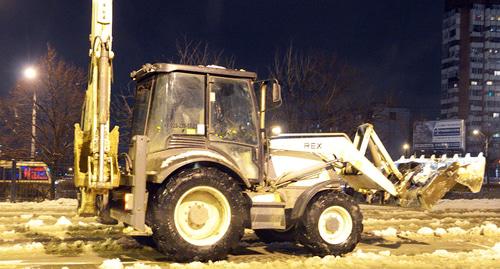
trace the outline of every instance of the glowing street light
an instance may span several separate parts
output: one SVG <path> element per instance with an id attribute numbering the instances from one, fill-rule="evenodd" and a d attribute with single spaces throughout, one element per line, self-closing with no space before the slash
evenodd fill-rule
<path id="1" fill-rule="evenodd" d="M 410 145 L 408 143 L 404 143 L 402 146 L 402 148 L 404 152 L 404 157 L 407 157 L 409 149 L 410 149 Z"/>
<path id="2" fill-rule="evenodd" d="M 33 96 L 32 117 L 32 128 L 31 147 L 30 156 L 33 160 L 35 157 L 35 150 L 36 130 L 36 103 L 37 99 L 36 94 L 36 88 L 33 92 Z M 36 69 L 32 66 L 28 66 L 30 67 L 25 68 L 23 72 L 24 77 L 28 80 L 33 81 L 37 78 L 38 74 Z"/>
<path id="3" fill-rule="evenodd" d="M 23 72 L 25 78 L 29 80 L 32 80 L 36 78 L 38 74 L 37 75 L 37 71 L 34 67 L 30 66 L 26 68 L 25 68 Z"/>
<path id="4" fill-rule="evenodd" d="M 277 135 L 281 134 L 282 130 L 280 126 L 275 126 L 273 127 L 272 127 L 271 131 L 273 135 L 277 136 Z"/>

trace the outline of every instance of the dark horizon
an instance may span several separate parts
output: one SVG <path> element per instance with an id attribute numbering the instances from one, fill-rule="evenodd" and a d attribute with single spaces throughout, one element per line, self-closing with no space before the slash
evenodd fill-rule
<path id="1" fill-rule="evenodd" d="M 191 0 L 182 2 L 148 1 L 147 5 L 142 3 L 114 1 L 113 49 L 116 55 L 114 63 L 115 78 L 114 89 L 125 87 L 129 81 L 128 74 L 146 62 L 167 61 L 174 58 L 176 41 L 185 37 L 198 41 L 206 41 L 213 50 L 222 50 L 236 59 L 236 67 L 258 72 L 261 78 L 267 76 L 267 68 L 272 62 L 276 50 L 283 50 L 292 42 L 297 49 L 308 50 L 321 50 L 336 54 L 345 62 L 360 69 L 381 100 L 390 95 L 400 104 L 431 119 L 439 115 L 441 28 L 443 1 L 404 1 L 390 0 L 377 2 L 369 1 L 310 1 L 306 5 L 299 1 L 253 1 L 249 2 L 214 0 L 201 2 Z M 87 69 L 89 42 L 91 1 L 71 2 L 58 0 L 38 1 L 19 0 L 2 2 L 0 21 L 10 27 L 3 30 L 0 54 L 5 63 L 1 71 L 4 79 L 0 85 L 0 95 L 12 89 L 23 67 L 36 60 L 46 52 L 47 43 L 51 44 L 65 60 Z"/>

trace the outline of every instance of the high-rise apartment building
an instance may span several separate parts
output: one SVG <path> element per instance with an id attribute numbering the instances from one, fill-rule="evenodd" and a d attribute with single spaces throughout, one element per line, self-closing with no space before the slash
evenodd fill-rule
<path id="1" fill-rule="evenodd" d="M 490 147 L 490 159 L 498 159 L 500 154 L 499 142 L 500 138 L 500 128 L 500 0 L 446 0 L 442 28 L 441 93 L 441 119 L 465 119 L 467 134 L 466 145 L 467 151 L 476 153 L 484 150 L 484 137 L 474 136 L 472 130 L 479 129 L 486 134 L 492 136 Z"/>

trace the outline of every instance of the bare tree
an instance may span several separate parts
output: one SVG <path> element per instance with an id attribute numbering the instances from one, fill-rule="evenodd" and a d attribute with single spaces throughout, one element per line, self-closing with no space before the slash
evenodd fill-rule
<path id="1" fill-rule="evenodd" d="M 0 108 L 4 122 L 4 127 L 9 133 L 1 135 L 7 146 L 17 150 L 10 153 L 14 157 L 20 158 L 27 157 L 31 138 L 33 98 L 33 92 L 36 91 L 37 99 L 34 105 L 37 112 L 35 128 L 36 132 L 35 141 L 37 152 L 36 158 L 45 161 L 54 168 L 58 168 L 63 163 L 70 163 L 73 155 L 73 141 L 74 123 L 79 121 L 83 99 L 85 79 L 85 75 L 82 69 L 64 61 L 58 57 L 56 51 L 52 47 L 48 46 L 47 54 L 39 60 L 37 67 L 39 75 L 35 81 L 19 81 L 16 86 L 2 103 Z"/>
<path id="2" fill-rule="evenodd" d="M 185 37 L 181 40 L 176 40 L 176 46 L 177 54 L 174 62 L 179 64 L 196 65 L 218 65 L 223 66 L 230 69 L 234 68 L 235 64 L 235 60 L 234 56 L 229 56 L 225 54 L 224 50 L 217 50 L 211 49 L 207 42 L 197 41 L 190 40 Z"/>
<path id="3" fill-rule="evenodd" d="M 370 101 L 370 89 L 362 84 L 363 80 L 358 70 L 342 62 L 334 55 L 322 52 L 304 52 L 295 50 L 291 44 L 284 53 L 278 51 L 275 56 L 273 65 L 269 68 L 271 76 L 279 80 L 282 86 L 284 101 L 282 107 L 275 111 L 271 111 L 270 122 L 280 125 L 288 132 L 321 131 L 337 131 L 352 132 L 356 126 L 366 119 L 367 111 L 367 105 Z"/>
<path id="4" fill-rule="evenodd" d="M 116 92 L 112 92 L 110 107 L 111 113 L 111 119 L 114 125 L 120 126 L 120 132 L 119 149 L 124 152 L 128 147 L 130 140 L 132 120 L 134 100 L 134 91 L 130 87 L 118 89 Z"/>

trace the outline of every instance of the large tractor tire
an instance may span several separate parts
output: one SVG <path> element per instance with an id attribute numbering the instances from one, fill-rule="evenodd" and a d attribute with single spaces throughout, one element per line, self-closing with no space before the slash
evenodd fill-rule
<path id="1" fill-rule="evenodd" d="M 292 227 L 291 229 L 285 230 L 262 229 L 260 229 L 254 230 L 254 231 L 256 235 L 261 241 L 265 243 L 282 242 L 294 242 L 296 239 L 296 231 L 295 227 Z"/>
<path id="2" fill-rule="evenodd" d="M 247 212 L 245 200 L 241 188 L 231 176 L 214 168 L 201 167 L 187 170 L 180 172 L 159 188 L 153 196 L 151 208 L 152 209 L 151 222 L 153 238 L 158 249 L 172 259 L 179 262 L 217 260 L 225 258 L 230 251 L 237 246 L 244 233 L 244 226 L 245 216 Z"/>
<path id="3" fill-rule="evenodd" d="M 299 242 L 311 250 L 314 254 L 322 256 L 327 255 L 341 255 L 352 251 L 356 246 L 360 239 L 363 230 L 362 215 L 359 207 L 351 196 L 338 192 L 331 191 L 329 192 L 322 192 L 315 196 L 309 203 L 305 212 L 300 221 L 297 233 Z"/>

